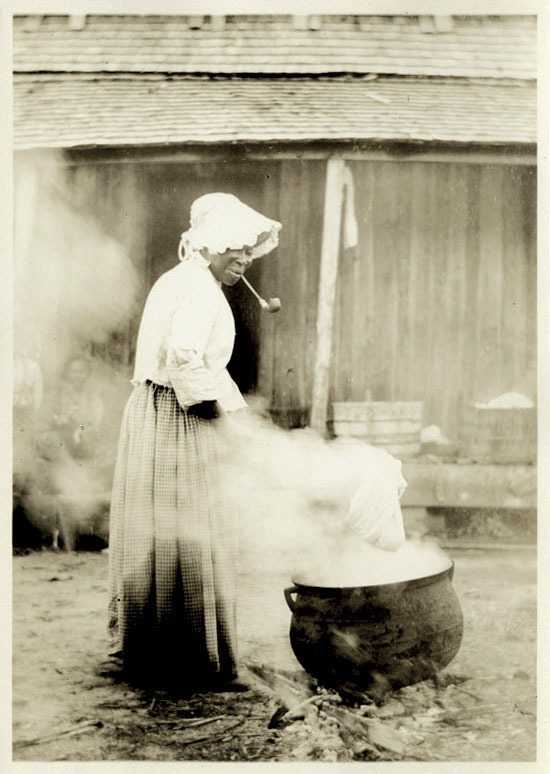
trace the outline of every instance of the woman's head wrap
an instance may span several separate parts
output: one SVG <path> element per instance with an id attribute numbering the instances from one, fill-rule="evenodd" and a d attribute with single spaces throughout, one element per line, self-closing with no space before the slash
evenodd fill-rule
<path id="1" fill-rule="evenodd" d="M 236 250 L 251 248 L 250 257 L 254 259 L 271 252 L 278 244 L 278 235 L 281 228 L 281 223 L 266 217 L 242 202 L 235 195 L 224 193 L 212 193 L 201 196 L 192 203 L 190 214 L 190 228 L 181 235 L 178 254 L 181 261 L 206 248 L 210 253 L 221 254 L 231 249 Z"/>

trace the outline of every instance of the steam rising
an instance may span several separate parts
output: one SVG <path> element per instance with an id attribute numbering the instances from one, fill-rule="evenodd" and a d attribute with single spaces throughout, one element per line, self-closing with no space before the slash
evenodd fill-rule
<path id="1" fill-rule="evenodd" d="M 116 447 L 113 430 L 120 422 L 121 403 L 128 391 L 128 375 L 120 358 L 108 356 L 113 336 L 127 336 L 128 323 L 136 311 L 140 282 L 126 245 L 120 243 L 98 218 L 100 203 L 91 192 L 95 171 L 91 170 L 77 178 L 61 154 L 41 153 L 17 162 L 15 173 L 15 387 L 14 391 L 15 423 L 14 478 L 16 490 L 25 492 L 27 512 L 41 522 L 44 496 L 93 497 L 92 493 L 103 493 L 110 488 L 110 470 Z M 64 369 L 68 360 L 75 356 L 86 359 L 89 365 L 88 388 L 103 405 L 101 426 L 93 427 L 85 421 L 81 428 L 84 438 L 103 439 L 102 456 L 105 468 L 97 465 L 97 455 L 82 454 L 76 462 L 67 452 L 66 443 L 59 436 L 53 420 L 67 375 Z M 43 397 L 29 382 L 41 381 Z M 124 206 L 131 212 L 133 203 L 127 201 Z M 47 475 L 38 475 L 41 467 L 47 469 Z"/>
<path id="2" fill-rule="evenodd" d="M 448 568 L 450 562 L 436 544 L 407 542 L 396 551 L 383 550 L 368 543 L 346 518 L 350 503 L 358 487 L 369 477 L 379 477 L 383 468 L 380 463 L 381 450 L 360 442 L 326 441 L 313 430 L 282 431 L 257 414 L 229 416 L 225 421 L 222 487 L 228 506 L 236 508 L 240 513 L 241 557 L 247 568 L 259 572 L 279 570 L 309 585 L 330 586 L 364 586 L 395 582 L 433 574 Z M 386 483 L 381 480 L 381 491 Z"/>
<path id="3" fill-rule="evenodd" d="M 138 277 L 134 266 L 123 245 L 105 231 L 93 211 L 93 201 L 76 207 L 77 184 L 71 181 L 61 156 L 42 154 L 20 164 L 16 170 L 16 335 L 16 341 L 24 347 L 31 340 L 44 355 L 45 366 L 61 362 L 86 344 L 105 342 L 113 331 L 120 329 L 135 311 Z"/>

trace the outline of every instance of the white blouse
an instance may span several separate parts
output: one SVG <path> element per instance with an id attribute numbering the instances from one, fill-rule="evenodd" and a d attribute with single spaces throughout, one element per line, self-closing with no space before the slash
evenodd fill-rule
<path id="1" fill-rule="evenodd" d="M 146 380 L 174 388 L 179 404 L 186 407 L 205 400 L 216 400 L 223 411 L 234 411 L 246 407 L 246 403 L 226 368 L 233 350 L 235 334 L 235 326 L 233 314 L 221 287 L 208 268 L 208 263 L 198 255 L 182 262 L 162 275 L 153 286 L 147 298 L 139 329 L 134 373 L 132 383 L 139 384 Z"/>

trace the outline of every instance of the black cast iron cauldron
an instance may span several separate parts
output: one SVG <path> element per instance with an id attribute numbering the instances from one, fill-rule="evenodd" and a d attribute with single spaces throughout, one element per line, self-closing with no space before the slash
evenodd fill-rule
<path id="1" fill-rule="evenodd" d="M 327 686 L 382 695 L 387 691 L 427 679 L 451 662 L 459 650 L 463 632 L 463 617 L 459 601 L 452 584 L 454 564 L 449 560 L 449 567 L 433 575 L 377 586 L 332 588 L 308 585 L 295 581 L 295 585 L 283 591 L 292 615 L 289 639 L 295 656 L 306 671 Z"/>

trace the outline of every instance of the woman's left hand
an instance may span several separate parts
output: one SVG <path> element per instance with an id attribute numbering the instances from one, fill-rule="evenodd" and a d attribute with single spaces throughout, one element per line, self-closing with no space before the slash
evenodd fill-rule
<path id="1" fill-rule="evenodd" d="M 216 400 L 206 400 L 188 407 L 187 412 L 191 415 L 203 419 L 209 420 L 218 418 L 220 414 Z"/>

